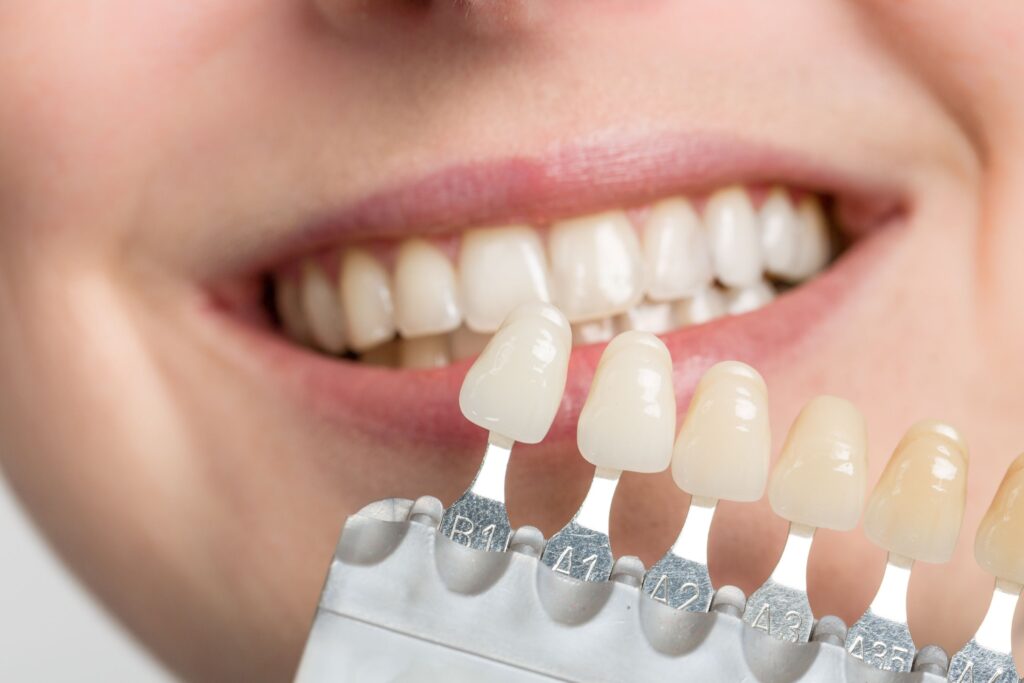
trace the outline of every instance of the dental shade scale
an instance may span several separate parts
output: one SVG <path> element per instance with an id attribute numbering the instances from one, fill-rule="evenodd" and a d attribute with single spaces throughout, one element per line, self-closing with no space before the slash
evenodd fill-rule
<path id="1" fill-rule="evenodd" d="M 772 473 L 769 489 L 770 506 L 778 516 L 790 522 L 788 537 L 781 558 L 768 580 L 748 598 L 743 618 L 746 623 L 778 639 L 793 642 L 809 642 L 814 618 L 806 591 L 807 564 L 814 534 L 817 527 L 849 532 L 856 526 L 862 510 L 866 484 L 866 429 L 864 419 L 855 406 L 841 398 L 820 395 L 805 406 L 791 428 L 779 460 Z"/>
<path id="2" fill-rule="evenodd" d="M 683 526 L 672 548 L 646 573 L 642 590 L 654 599 L 677 609 L 706 613 L 711 605 L 714 589 L 707 567 L 707 549 L 711 523 L 718 500 L 749 502 L 761 499 L 767 480 L 770 445 L 766 387 L 762 377 L 752 368 L 734 360 L 713 365 L 700 380 L 674 446 L 671 463 L 673 479 L 680 489 L 691 494 L 691 503 Z"/>
<path id="3" fill-rule="evenodd" d="M 1024 454 L 1009 467 L 978 530 L 975 541 L 975 557 L 980 566 L 996 577 L 993 596 L 985 617 L 972 639 L 952 658 L 949 671 L 949 681 L 956 683 L 1017 683 L 1021 679 L 1012 654 L 1012 632 L 1013 618 L 1024 584 Z"/>
<path id="4" fill-rule="evenodd" d="M 655 335 L 632 330 L 618 335 L 606 347 L 597 366 L 589 393 L 579 418 L 577 440 L 580 452 L 596 469 L 590 488 L 581 506 L 570 522 L 548 541 L 541 556 L 541 562 L 557 572 L 585 581 L 606 581 L 611 574 L 614 562 L 609 536 L 609 516 L 614 493 L 622 471 L 653 473 L 663 471 L 669 464 L 675 427 L 675 398 L 672 383 L 672 362 L 667 348 Z"/>
<path id="5" fill-rule="evenodd" d="M 847 632 L 846 649 L 854 657 L 877 669 L 892 671 L 910 671 L 917 649 L 907 623 L 907 593 L 913 562 L 947 563 L 952 556 L 964 515 L 968 461 L 966 443 L 953 427 L 937 422 L 927 421 L 913 425 L 899 443 L 869 499 L 865 516 L 865 532 L 870 539 L 889 553 L 882 582 L 868 610 Z"/>
<path id="6" fill-rule="evenodd" d="M 472 548 L 488 551 L 506 551 L 512 532 L 505 503 L 505 475 L 513 443 L 537 443 L 545 437 L 555 417 L 564 391 L 571 347 L 571 334 L 568 322 L 557 308 L 543 303 L 523 304 L 511 312 L 467 373 L 460 394 L 460 409 L 470 422 L 489 430 L 488 444 L 479 469 L 470 488 L 442 513 L 440 532 L 454 541 Z"/>

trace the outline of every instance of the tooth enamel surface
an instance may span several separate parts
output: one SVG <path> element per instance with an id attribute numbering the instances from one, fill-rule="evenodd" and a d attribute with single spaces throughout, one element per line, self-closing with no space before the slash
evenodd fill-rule
<path id="1" fill-rule="evenodd" d="M 425 240 L 413 239 L 402 243 L 398 250 L 395 270 L 394 289 L 396 321 L 398 329 L 405 338 L 438 334 L 452 331 L 461 324 L 462 312 L 459 304 L 455 271 L 447 256 L 439 249 Z"/>
<path id="2" fill-rule="evenodd" d="M 962 521 L 966 496 L 967 450 L 963 441 L 950 426 L 926 423 L 913 427 L 898 445 L 869 499 L 865 516 L 865 532 L 874 543 L 891 552 L 925 562 L 944 563 L 952 556 Z"/>
<path id="3" fill-rule="evenodd" d="M 309 328 L 310 335 L 318 348 L 333 353 L 339 353 L 345 350 L 345 332 L 341 306 L 336 287 L 319 266 L 312 262 L 307 262 L 303 267 L 301 287 L 301 297 L 302 309 Z"/>
<path id="4" fill-rule="evenodd" d="M 808 403 L 800 413 L 790 430 L 778 461 L 772 473 L 769 489 L 769 499 L 774 513 L 788 521 L 813 527 L 844 531 L 853 529 L 857 524 L 863 507 L 866 485 L 867 436 L 864 418 L 853 404 L 843 399 L 829 396 L 820 396 Z"/>
<path id="5" fill-rule="evenodd" d="M 654 205 L 643 229 L 643 236 L 648 298 L 654 301 L 672 301 L 691 296 L 702 288 L 712 283 L 714 277 L 705 233 L 700 220 L 689 201 L 681 198 L 662 200 Z"/>
<path id="6" fill-rule="evenodd" d="M 643 260 L 635 231 L 624 212 L 616 211 L 556 223 L 552 226 L 549 237 L 549 247 L 555 300 L 571 322 L 579 322 L 608 317 L 624 312 L 640 301 L 643 293 Z"/>
<path id="7" fill-rule="evenodd" d="M 617 336 L 606 348 L 596 369 L 592 385 L 579 419 L 577 435 L 579 449 L 584 458 L 599 468 L 648 473 L 660 472 L 668 466 L 671 458 L 675 425 L 675 399 L 672 384 L 672 362 L 668 350 L 658 338 L 649 333 L 630 331 Z"/>
<path id="8" fill-rule="evenodd" d="M 787 193 L 782 188 L 774 188 L 769 194 L 762 206 L 759 213 L 761 228 L 761 243 L 765 270 L 774 276 L 790 281 L 796 279 L 801 260 L 800 247 L 800 224 L 794 207 Z"/>
<path id="9" fill-rule="evenodd" d="M 697 496 L 742 502 L 751 502 L 762 498 L 767 481 L 770 449 L 770 430 L 768 418 L 767 389 L 763 379 L 753 368 L 735 361 L 727 361 L 714 366 L 707 371 L 697 386 L 686 417 L 675 444 L 672 460 L 672 476 L 682 490 Z"/>
<path id="10" fill-rule="evenodd" d="M 617 317 L 615 323 L 616 329 L 621 332 L 634 330 L 658 334 L 667 333 L 678 326 L 673 304 L 667 302 L 663 303 L 642 302 L 625 313 Z"/>
<path id="11" fill-rule="evenodd" d="M 404 339 L 398 343 L 399 363 L 401 367 L 411 369 L 425 369 L 443 367 L 451 363 L 451 358 L 448 340 L 448 335 L 434 335 Z"/>
<path id="12" fill-rule="evenodd" d="M 827 222 L 819 200 L 815 197 L 809 196 L 801 200 L 796 209 L 799 232 L 799 259 L 791 277 L 795 281 L 803 281 L 823 270 L 829 262 L 831 254 L 831 241 Z"/>
<path id="13" fill-rule="evenodd" d="M 399 347 L 401 342 L 397 340 L 393 340 L 379 345 L 365 351 L 359 357 L 360 362 L 373 366 L 388 367 L 392 368 L 399 367 Z"/>
<path id="14" fill-rule="evenodd" d="M 609 342 L 616 335 L 616 326 L 615 322 L 611 317 L 598 320 L 593 320 L 586 322 L 572 325 L 573 344 L 577 346 Z"/>
<path id="15" fill-rule="evenodd" d="M 348 345 L 356 351 L 363 351 L 392 339 L 395 334 L 394 309 L 389 275 L 382 264 L 369 253 L 361 249 L 348 249 L 342 258 L 340 269 L 340 285 L 342 308 L 345 316 Z"/>
<path id="16" fill-rule="evenodd" d="M 483 428 L 522 443 L 538 443 L 547 433 L 557 412 L 564 390 L 572 342 L 569 324 L 559 310 L 548 304 L 535 303 L 520 306 L 510 314 L 467 373 L 460 394 L 460 407 L 464 416 L 471 422 Z"/>
<path id="17" fill-rule="evenodd" d="M 291 278 L 283 277 L 278 277 L 275 282 L 275 305 L 285 333 L 293 340 L 302 344 L 307 344 L 311 342 L 310 332 L 302 308 L 301 294 L 298 282 Z"/>
<path id="18" fill-rule="evenodd" d="M 531 301 L 551 302 L 544 248 L 537 232 L 526 226 L 471 230 L 463 236 L 459 259 L 459 270 L 464 317 L 468 328 L 478 332 L 493 332 L 516 306 Z"/>
<path id="19" fill-rule="evenodd" d="M 697 292 L 692 298 L 676 303 L 674 312 L 677 320 L 681 325 L 693 325 L 702 324 L 723 316 L 727 313 L 728 302 L 724 293 L 715 287 L 706 287 Z"/>
<path id="20" fill-rule="evenodd" d="M 730 315 L 739 315 L 756 310 L 770 303 L 775 297 L 775 290 L 771 284 L 762 280 L 752 285 L 739 289 L 730 290 L 727 294 L 727 310 Z"/>
<path id="21" fill-rule="evenodd" d="M 981 567 L 998 578 L 1024 585 L 1024 455 L 1021 455 L 1009 468 L 978 530 L 975 543 L 975 556 Z"/>
<path id="22" fill-rule="evenodd" d="M 704 214 L 704 221 L 707 229 L 714 272 L 720 282 L 729 287 L 739 288 L 756 283 L 762 278 L 763 265 L 761 251 L 758 217 L 746 191 L 736 186 L 715 192 L 709 199 Z"/>

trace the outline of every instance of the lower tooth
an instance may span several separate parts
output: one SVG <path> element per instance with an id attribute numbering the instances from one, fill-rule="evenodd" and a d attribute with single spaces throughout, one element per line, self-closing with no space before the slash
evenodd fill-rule
<path id="1" fill-rule="evenodd" d="M 673 305 L 669 303 L 662 303 L 644 302 L 615 318 L 615 323 L 618 331 L 640 331 L 658 334 L 669 332 L 677 326 Z"/>
<path id="2" fill-rule="evenodd" d="M 399 342 L 396 340 L 392 340 L 362 352 L 359 357 L 360 362 L 370 365 L 385 367 L 399 367 Z"/>
<path id="3" fill-rule="evenodd" d="M 573 345 L 577 346 L 609 342 L 616 333 L 616 327 L 614 319 L 610 318 L 596 320 L 572 325 L 572 337 Z"/>
<path id="4" fill-rule="evenodd" d="M 769 282 L 762 281 L 750 286 L 739 289 L 729 290 L 726 296 L 727 300 L 727 310 L 730 315 L 739 315 L 759 309 L 772 301 L 775 296 L 774 288 Z"/>
<path id="5" fill-rule="evenodd" d="M 447 335 L 432 335 L 434 336 L 417 337 L 402 339 L 399 345 L 399 360 L 401 367 L 412 369 L 425 369 L 441 367 L 450 364 L 451 360 Z"/>
<path id="6" fill-rule="evenodd" d="M 313 341 L 323 350 L 333 353 L 341 353 L 345 348 L 345 333 L 340 301 L 337 288 L 317 264 L 310 262 L 304 266 L 301 287 L 301 302 Z"/>
<path id="7" fill-rule="evenodd" d="M 488 341 L 491 339 L 492 335 L 475 332 L 465 327 L 461 327 L 451 333 L 451 351 L 452 359 L 456 361 L 477 356 L 482 352 Z"/>
<path id="8" fill-rule="evenodd" d="M 674 306 L 675 320 L 681 325 L 696 325 L 705 323 L 727 314 L 727 300 L 722 291 L 714 287 L 708 287 L 701 290 L 691 298 L 678 302 Z"/>

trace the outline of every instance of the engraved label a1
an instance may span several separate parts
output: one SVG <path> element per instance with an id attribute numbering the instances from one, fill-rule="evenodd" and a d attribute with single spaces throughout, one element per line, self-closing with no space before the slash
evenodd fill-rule
<path id="1" fill-rule="evenodd" d="M 573 575 L 573 546 L 567 546 L 560 555 L 553 568 L 554 571 L 571 576 Z M 598 557 L 595 553 L 580 560 L 580 565 L 587 565 L 587 570 L 581 580 L 589 580 L 595 568 Z"/>

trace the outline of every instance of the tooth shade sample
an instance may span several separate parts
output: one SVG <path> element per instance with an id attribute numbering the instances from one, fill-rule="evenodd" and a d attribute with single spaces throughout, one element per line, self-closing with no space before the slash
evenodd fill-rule
<path id="1" fill-rule="evenodd" d="M 277 278 L 275 284 L 275 296 L 276 310 L 280 318 L 283 329 L 290 338 L 305 345 L 311 341 L 309 329 L 302 308 L 300 289 L 298 282 L 292 278 L 282 276 Z"/>
<path id="2" fill-rule="evenodd" d="M 773 512 L 791 522 L 812 527 L 846 531 L 855 528 L 862 510 L 866 489 L 867 441 L 865 419 L 853 404 L 843 399 L 829 396 L 820 396 L 808 403 L 798 416 L 790 430 L 778 461 L 772 473 L 769 488 L 769 498 Z"/>
<path id="3" fill-rule="evenodd" d="M 399 341 L 399 363 L 401 367 L 411 369 L 425 369 L 443 367 L 451 363 L 451 359 L 447 335 L 435 335 L 405 339 Z"/>
<path id="4" fill-rule="evenodd" d="M 672 301 L 690 296 L 713 281 L 713 275 L 706 237 L 699 218 L 689 201 L 681 198 L 662 200 L 653 207 L 643 229 L 643 245 L 646 270 L 648 298 L 654 301 Z"/>
<path id="5" fill-rule="evenodd" d="M 728 311 L 729 315 L 739 315 L 756 310 L 770 303 L 775 297 L 775 291 L 771 284 L 762 280 L 752 285 L 739 289 L 730 290 L 727 295 Z"/>
<path id="6" fill-rule="evenodd" d="M 471 230 L 463 236 L 459 259 L 459 271 L 464 318 L 468 327 L 476 332 L 493 332 L 516 306 L 531 301 L 551 302 L 548 275 L 543 246 L 537 232 L 526 226 Z"/>
<path id="7" fill-rule="evenodd" d="M 723 316 L 727 313 L 727 307 L 728 303 L 723 292 L 716 287 L 710 286 L 699 291 L 691 298 L 675 304 L 675 315 L 680 325 L 693 325 L 702 324 Z"/>
<path id="8" fill-rule="evenodd" d="M 765 270 L 773 275 L 789 281 L 794 279 L 800 263 L 800 226 L 794 207 L 785 190 L 778 188 L 774 188 L 763 203 L 759 213 L 761 228 L 761 244 Z"/>
<path id="9" fill-rule="evenodd" d="M 538 443 L 547 433 L 557 412 L 564 390 L 572 342 L 569 324 L 559 310 L 548 304 L 534 303 L 521 305 L 511 313 L 471 367 L 463 383 L 459 400 L 462 413 L 470 422 L 509 439 L 523 443 Z"/>
<path id="10" fill-rule="evenodd" d="M 340 285 L 342 308 L 345 315 L 348 344 L 353 350 L 362 351 L 371 348 L 395 337 L 394 307 L 389 276 L 383 265 L 367 251 L 360 249 L 348 249 L 343 256 L 340 268 Z"/>
<path id="11" fill-rule="evenodd" d="M 913 427 L 898 445 L 869 499 L 865 516 L 865 532 L 874 543 L 890 552 L 924 562 L 945 563 L 951 558 L 961 526 L 965 505 L 967 470 L 967 451 L 962 439 L 949 426 L 928 423 Z"/>
<path id="12" fill-rule="evenodd" d="M 718 191 L 709 198 L 704 214 L 705 224 L 707 228 L 714 272 L 720 282 L 726 286 L 738 288 L 755 283 L 761 279 L 763 267 L 757 216 L 749 197 L 742 188 L 733 187 Z"/>
<path id="13" fill-rule="evenodd" d="M 643 260 L 636 234 L 624 212 L 616 211 L 555 223 L 550 230 L 549 244 L 555 300 L 572 323 L 608 317 L 624 312 L 640 301 L 643 293 Z"/>
<path id="14" fill-rule="evenodd" d="M 345 332 L 341 306 L 336 287 L 319 266 L 311 261 L 303 265 L 301 288 L 302 307 L 312 339 L 320 349 L 333 353 L 339 353 L 345 350 Z"/>
<path id="15" fill-rule="evenodd" d="M 800 256 L 791 277 L 795 281 L 805 280 L 823 270 L 828 263 L 831 253 L 831 241 L 827 222 L 819 200 L 813 196 L 807 196 L 799 202 L 796 210 L 799 229 Z"/>
<path id="16" fill-rule="evenodd" d="M 579 419 L 577 435 L 579 449 L 584 458 L 599 468 L 646 473 L 660 472 L 668 467 L 671 458 L 675 424 L 675 399 L 672 384 L 672 361 L 667 348 L 657 337 L 649 333 L 631 331 L 618 335 L 606 348 L 596 369 L 592 385 Z"/>
<path id="17" fill-rule="evenodd" d="M 997 578 L 1024 585 L 1024 455 L 1021 455 L 1009 468 L 978 530 L 975 545 L 975 556 L 981 567 Z"/>
<path id="18" fill-rule="evenodd" d="M 394 284 L 394 290 L 397 327 L 403 337 L 427 336 L 452 331 L 461 324 L 462 314 L 458 299 L 456 276 L 451 262 L 437 247 L 422 239 L 414 239 L 403 242 L 400 246 L 397 255 Z"/>
<path id="19" fill-rule="evenodd" d="M 679 488 L 695 496 L 743 502 L 752 502 L 762 498 L 767 480 L 770 451 L 770 430 L 768 418 L 767 391 L 764 381 L 754 369 L 740 362 L 727 361 L 711 367 L 701 379 L 696 389 L 683 425 L 676 440 L 672 461 L 672 475 Z"/>

